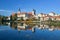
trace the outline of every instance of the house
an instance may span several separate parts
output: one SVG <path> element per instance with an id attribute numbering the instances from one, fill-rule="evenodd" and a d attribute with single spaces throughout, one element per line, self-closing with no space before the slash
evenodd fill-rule
<path id="1" fill-rule="evenodd" d="M 26 13 L 28 14 L 28 18 L 34 18 L 34 14 L 31 12 Z"/>
<path id="2" fill-rule="evenodd" d="M 54 16 L 57 15 L 53 12 L 50 12 L 49 14 L 50 16 Z"/>
<path id="3" fill-rule="evenodd" d="M 40 17 L 40 21 L 44 21 L 46 18 L 47 14 L 40 13 L 39 15 L 38 13 L 38 17 Z"/>
<path id="4" fill-rule="evenodd" d="M 40 21 L 44 21 L 52 19 L 50 20 L 60 20 L 60 16 L 56 14 L 53 12 L 52 12 L 48 14 L 44 14 L 42 13 L 37 15 L 40 17 Z"/>
<path id="5" fill-rule="evenodd" d="M 60 16 L 55 16 L 55 20 L 60 21 Z"/>
<path id="6" fill-rule="evenodd" d="M 24 20 L 28 19 L 28 14 L 25 12 L 20 12 L 22 13 L 17 13 L 17 20 Z"/>

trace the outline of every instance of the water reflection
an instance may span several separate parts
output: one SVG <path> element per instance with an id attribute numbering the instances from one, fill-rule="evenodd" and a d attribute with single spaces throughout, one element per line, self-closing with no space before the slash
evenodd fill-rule
<path id="1" fill-rule="evenodd" d="M 58 26 L 52 26 L 54 25 L 50 26 L 52 25 L 47 25 L 40 23 L 29 23 L 29 24 L 21 22 L 4 22 L 0 24 L 0 40 L 60 40 L 60 29 L 59 31 L 60 27 Z M 2 27 L 2 25 L 3 25 L 3 26 Z M 6 25 L 6 26 L 5 27 L 5 25 Z M 8 29 L 8 27 L 9 27 L 9 28 Z M 1 30 L 2 29 L 4 30 Z M 56 38 L 55 39 L 55 37 L 56 37 Z"/>
<path id="2" fill-rule="evenodd" d="M 19 23 L 13 22 L 11 22 L 10 25 L 11 28 L 16 29 L 19 31 L 24 30 L 32 30 L 30 31 L 35 32 L 35 27 L 28 25 L 24 23 L 21 23 L 17 22 Z"/>
<path id="3" fill-rule="evenodd" d="M 22 22 L 4 22 L 0 24 L 3 25 L 7 25 L 11 27 L 13 29 L 17 29 L 18 31 L 25 30 L 32 30 L 30 31 L 35 32 L 35 30 L 36 28 L 41 30 L 48 29 L 50 31 L 54 31 L 56 29 L 60 29 L 59 26 L 56 26 L 56 27 L 52 25 L 51 27 L 51 25 L 47 25 L 39 23 L 38 24 L 36 23 L 31 23 L 27 24 Z"/>

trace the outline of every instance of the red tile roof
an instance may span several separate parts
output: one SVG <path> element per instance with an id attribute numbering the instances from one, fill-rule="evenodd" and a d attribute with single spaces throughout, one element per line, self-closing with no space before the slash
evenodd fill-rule
<path id="1" fill-rule="evenodd" d="M 24 14 L 26 14 L 26 12 L 20 12 L 22 13 L 17 13 L 17 15 Z"/>
<path id="2" fill-rule="evenodd" d="M 14 14 L 16 13 L 12 13 L 12 16 L 16 15 Z"/>
<path id="3" fill-rule="evenodd" d="M 45 16 L 44 19 L 45 17 L 56 18 L 60 18 L 60 16 Z"/>
<path id="4" fill-rule="evenodd" d="M 28 12 L 29 15 L 32 15 L 32 12 Z"/>

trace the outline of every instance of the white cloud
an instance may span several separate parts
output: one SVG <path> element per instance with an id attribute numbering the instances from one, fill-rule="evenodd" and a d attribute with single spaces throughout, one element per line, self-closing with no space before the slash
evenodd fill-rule
<path id="1" fill-rule="evenodd" d="M 5 10 L 0 10 L 0 12 L 11 12 L 13 11 Z"/>

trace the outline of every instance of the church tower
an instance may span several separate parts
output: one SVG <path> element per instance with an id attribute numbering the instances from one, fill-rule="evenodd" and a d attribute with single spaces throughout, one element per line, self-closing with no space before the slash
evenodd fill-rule
<path id="1" fill-rule="evenodd" d="M 20 7 L 18 10 L 18 13 L 21 13 Z"/>
<path id="2" fill-rule="evenodd" d="M 36 10 L 34 8 L 32 11 L 33 16 L 34 15 L 36 15 Z"/>

